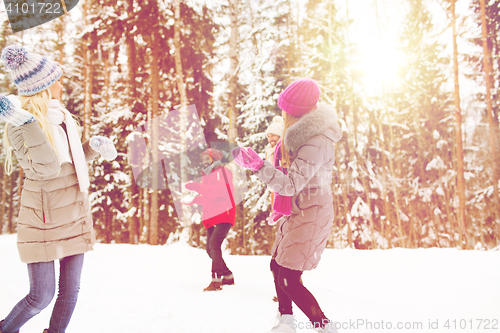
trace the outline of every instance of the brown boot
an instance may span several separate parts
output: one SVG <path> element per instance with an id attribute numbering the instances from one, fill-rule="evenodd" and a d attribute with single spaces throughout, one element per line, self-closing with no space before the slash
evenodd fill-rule
<path id="1" fill-rule="evenodd" d="M 205 291 L 215 291 L 222 290 L 222 281 L 216 281 L 212 280 L 213 281 L 209 284 L 210 285 L 203 290 Z"/>
<path id="2" fill-rule="evenodd" d="M 48 333 L 48 329 L 44 329 L 43 333 Z"/>

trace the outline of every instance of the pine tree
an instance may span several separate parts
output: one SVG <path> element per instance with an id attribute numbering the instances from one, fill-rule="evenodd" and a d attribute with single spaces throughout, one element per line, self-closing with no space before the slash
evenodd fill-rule
<path id="1" fill-rule="evenodd" d="M 445 89 L 446 77 L 446 68 L 450 62 L 442 56 L 444 48 L 435 38 L 436 32 L 432 23 L 431 15 L 421 0 L 411 0 L 408 14 L 400 39 L 401 50 L 405 56 L 404 63 L 399 74 L 402 81 L 402 88 L 393 95 L 391 104 L 397 112 L 394 122 L 401 125 L 393 128 L 401 139 L 397 162 L 401 167 L 401 175 L 405 175 L 405 190 L 401 193 L 402 197 L 411 198 L 410 204 L 413 209 L 404 211 L 410 225 L 406 226 L 404 234 L 408 235 L 417 229 L 431 231 L 431 235 L 424 242 L 439 243 L 441 235 L 446 238 L 450 233 L 454 236 L 455 232 L 453 216 L 447 216 L 446 220 L 438 221 L 433 218 L 437 211 L 446 211 L 445 206 L 452 204 L 443 200 L 444 193 L 450 191 L 442 181 L 446 172 L 453 168 L 453 161 L 448 151 L 452 144 L 451 124 L 448 120 L 451 96 Z"/>

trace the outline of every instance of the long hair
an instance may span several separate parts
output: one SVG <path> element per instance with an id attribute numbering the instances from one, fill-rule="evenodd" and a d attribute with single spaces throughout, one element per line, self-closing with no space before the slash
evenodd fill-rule
<path id="1" fill-rule="evenodd" d="M 301 117 L 293 116 L 285 112 L 284 117 L 284 133 L 281 144 L 281 166 L 285 168 L 289 168 L 293 162 L 292 156 L 290 152 L 286 147 L 285 142 L 285 138 L 287 130 L 290 127 L 298 121 Z"/>
<path id="2" fill-rule="evenodd" d="M 30 96 L 17 96 L 21 102 L 21 107 L 31 113 L 38 122 L 49 143 L 57 154 L 52 127 L 47 118 L 48 106 L 52 96 L 50 90 L 48 89 Z M 8 137 L 8 123 L 5 127 L 3 139 L 4 145 L 4 151 L 6 156 L 5 163 L 5 172 L 10 175 L 12 172 L 12 158 L 10 141 Z"/>

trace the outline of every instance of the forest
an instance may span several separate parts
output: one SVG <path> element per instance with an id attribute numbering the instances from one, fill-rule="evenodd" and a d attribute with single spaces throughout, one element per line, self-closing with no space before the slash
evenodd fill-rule
<path id="1" fill-rule="evenodd" d="M 63 70 L 63 104 L 80 119 L 85 139 L 97 134 L 112 138 L 119 156 L 112 162 L 101 161 L 92 163 L 90 195 L 94 224 L 99 242 L 160 245 L 184 239 L 193 247 L 204 247 L 205 235 L 199 208 L 179 205 L 184 183 L 201 175 L 201 152 L 208 147 L 220 149 L 225 155 L 223 162 L 231 164 L 230 149 L 239 145 L 263 152 L 267 142 L 265 131 L 274 116 L 282 114 L 276 102 L 280 92 L 295 79 L 307 77 L 317 81 L 322 91 L 320 101 L 336 107 L 344 136 L 337 144 L 333 183 L 335 222 L 327 247 L 366 249 L 449 247 L 480 250 L 497 248 L 500 243 L 500 205 L 499 194 L 500 160 L 500 0 L 492 0 L 188 0 L 82 0 L 69 13 L 37 27 L 13 33 L 5 9 L 1 5 L 0 48 L 16 43 L 59 62 Z M 239 191 L 236 222 L 227 239 L 231 254 L 270 255 L 276 228 L 266 223 L 270 212 L 270 190 L 250 172 L 238 171 L 234 181 Z M 0 233 L 15 233 L 24 171 L 17 165 L 10 176 L 0 167 Z M 0 94 L 16 94 L 15 87 L 5 66 L 0 67 Z M 7 153 L 2 148 L 0 159 L 3 165 Z M 368 10 L 371 18 L 361 25 Z M 388 18 L 396 20 L 394 29 Z M 387 44 L 390 31 L 392 44 Z"/>

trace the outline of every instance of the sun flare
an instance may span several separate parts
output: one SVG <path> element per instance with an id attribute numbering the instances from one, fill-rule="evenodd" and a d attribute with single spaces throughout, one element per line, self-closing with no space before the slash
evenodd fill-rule
<path id="1" fill-rule="evenodd" d="M 373 43 L 360 51 L 361 59 L 359 63 L 359 70 L 363 73 L 362 81 L 368 94 L 372 95 L 381 93 L 385 89 L 397 87 L 399 81 L 398 76 L 398 70 L 402 62 L 402 57 L 400 51 L 395 47 L 387 43 Z"/>

